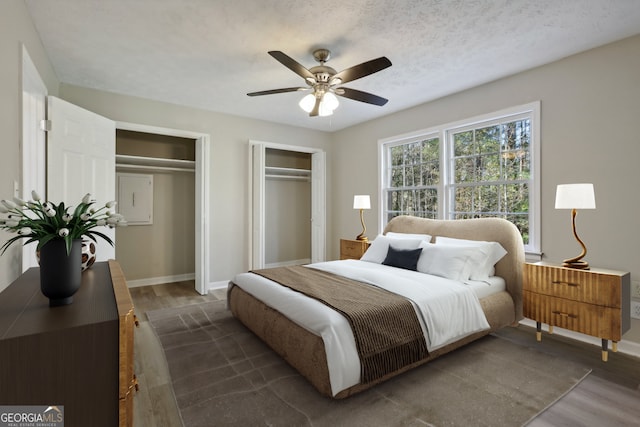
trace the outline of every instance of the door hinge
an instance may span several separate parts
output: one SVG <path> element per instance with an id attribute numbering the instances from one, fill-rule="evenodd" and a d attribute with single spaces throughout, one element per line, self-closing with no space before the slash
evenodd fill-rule
<path id="1" fill-rule="evenodd" d="M 51 120 L 41 120 L 40 124 L 41 130 L 42 130 L 46 132 L 51 130 Z"/>

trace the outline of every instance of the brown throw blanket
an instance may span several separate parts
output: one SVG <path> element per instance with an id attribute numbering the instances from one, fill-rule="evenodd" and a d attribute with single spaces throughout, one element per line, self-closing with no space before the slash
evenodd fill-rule
<path id="1" fill-rule="evenodd" d="M 410 301 L 403 297 L 380 288 L 330 273 L 302 266 L 290 266 L 251 271 L 252 272 L 306 295 L 319 301 L 343 314 L 348 320 L 352 328 L 361 362 L 361 383 L 367 383 L 428 356 L 426 342 L 415 311 Z"/>

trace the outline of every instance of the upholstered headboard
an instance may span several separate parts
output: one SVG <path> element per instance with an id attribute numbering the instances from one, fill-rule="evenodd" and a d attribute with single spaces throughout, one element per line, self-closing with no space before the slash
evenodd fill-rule
<path id="1" fill-rule="evenodd" d="M 390 232 L 427 234 L 435 237 L 440 236 L 472 240 L 491 241 L 500 243 L 508 253 L 495 265 L 496 275 L 505 279 L 507 290 L 511 295 L 515 304 L 516 320 L 522 319 L 522 271 L 524 260 L 524 248 L 521 234 L 514 224 L 506 220 L 498 218 L 490 218 L 455 220 L 437 220 L 421 218 L 410 216 L 399 216 L 392 219 L 384 229 L 384 233 Z"/>

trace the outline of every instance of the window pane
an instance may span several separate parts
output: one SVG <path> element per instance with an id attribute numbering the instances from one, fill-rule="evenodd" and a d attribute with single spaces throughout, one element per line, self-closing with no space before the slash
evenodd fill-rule
<path id="1" fill-rule="evenodd" d="M 455 203 L 454 212 L 472 212 L 474 205 L 474 196 L 472 187 L 458 187 L 455 191 Z"/>
<path id="2" fill-rule="evenodd" d="M 478 181 L 495 181 L 499 180 L 501 176 L 500 161 L 500 157 L 498 153 L 493 153 L 495 154 L 480 156 L 476 164 L 476 177 L 478 177 Z"/>
<path id="3" fill-rule="evenodd" d="M 488 213 L 496 213 L 500 212 L 499 196 L 498 192 L 500 186 L 492 185 L 483 186 L 477 187 L 475 208 L 475 212 Z"/>
<path id="4" fill-rule="evenodd" d="M 477 149 L 478 154 L 490 153 L 499 153 L 500 149 L 500 126 L 492 126 L 490 127 L 483 128 L 476 130 L 475 134 Z"/>
<path id="5" fill-rule="evenodd" d="M 390 148 L 391 161 L 391 165 L 394 166 L 398 166 L 403 164 L 403 160 L 404 146 L 400 145 L 401 146 L 395 146 Z"/>
<path id="6" fill-rule="evenodd" d="M 503 212 L 520 213 L 526 213 L 529 209 L 529 188 L 527 184 L 523 183 L 524 184 L 503 185 L 502 195 L 504 208 Z"/>
<path id="7" fill-rule="evenodd" d="M 527 180 L 530 176 L 530 158 L 528 152 L 516 151 L 507 151 L 502 154 L 503 162 L 504 180 Z"/>
<path id="8" fill-rule="evenodd" d="M 403 168 L 399 167 L 393 167 L 390 172 L 390 181 L 389 186 L 392 187 L 401 187 L 404 185 L 404 181 Z"/>
<path id="9" fill-rule="evenodd" d="M 475 154 L 474 137 L 474 131 L 467 131 L 454 134 L 454 157 L 466 156 Z"/>
<path id="10" fill-rule="evenodd" d="M 464 158 L 459 158 L 455 159 L 454 166 L 454 182 L 459 183 L 472 182 L 476 181 L 475 173 L 476 169 L 476 157 L 466 157 Z"/>

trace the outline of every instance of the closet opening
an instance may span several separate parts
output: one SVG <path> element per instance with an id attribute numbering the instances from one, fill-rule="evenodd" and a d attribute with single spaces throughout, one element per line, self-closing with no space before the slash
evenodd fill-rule
<path id="1" fill-rule="evenodd" d="M 325 261 L 326 223 L 325 172 L 326 154 L 322 149 L 250 140 L 249 145 L 249 157 L 250 169 L 249 190 L 250 270 L 276 266 L 310 263 Z"/>
<path id="2" fill-rule="evenodd" d="M 116 229 L 116 255 L 130 286 L 142 286 L 195 280 L 196 264 L 195 220 L 196 216 L 196 185 L 195 180 L 196 140 L 189 138 L 117 129 L 116 134 L 116 193 L 119 211 L 128 219 L 129 227 Z"/>
<path id="3" fill-rule="evenodd" d="M 265 159 L 265 267 L 271 267 L 289 265 L 307 264 L 311 262 L 311 153 L 298 152 L 271 148 L 266 148 Z"/>

